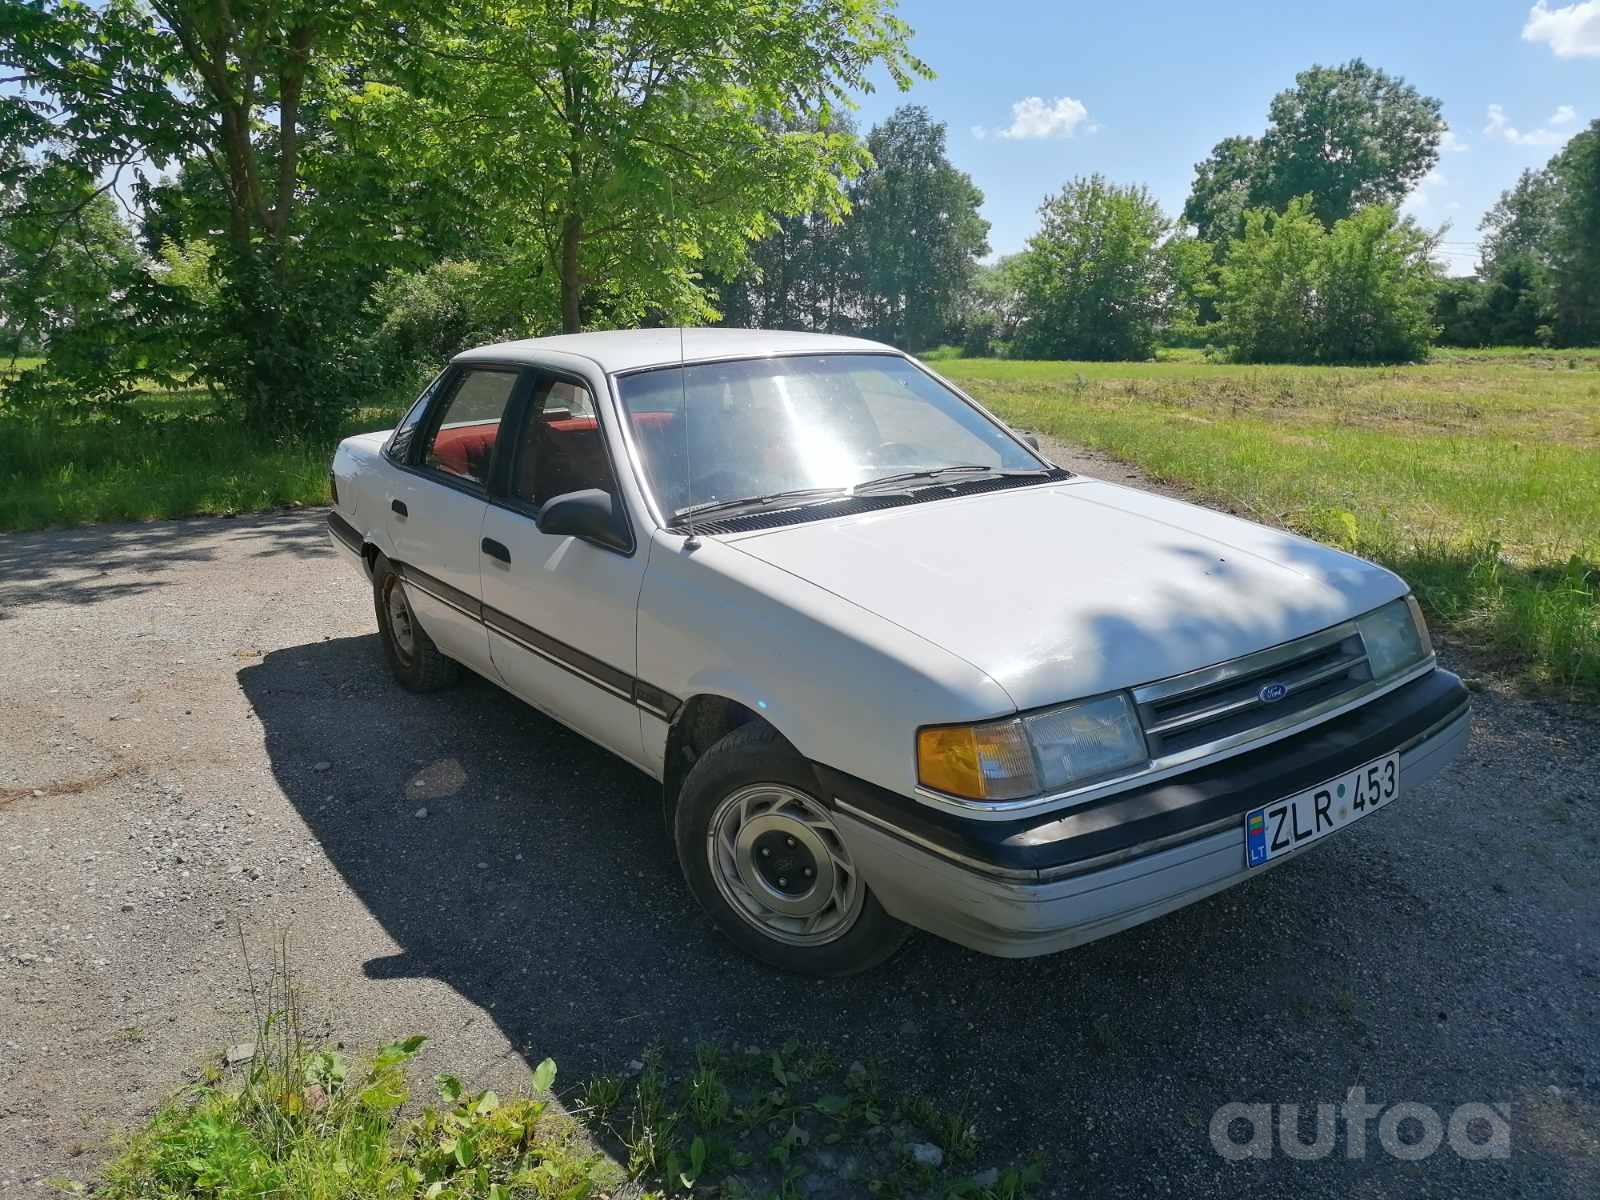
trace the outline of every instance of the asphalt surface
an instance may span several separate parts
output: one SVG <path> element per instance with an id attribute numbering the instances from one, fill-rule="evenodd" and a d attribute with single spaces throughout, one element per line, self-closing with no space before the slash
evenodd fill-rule
<path id="1" fill-rule="evenodd" d="M 360 1047 L 415 1030 L 432 1035 L 417 1078 L 445 1069 L 510 1090 L 543 1055 L 557 1058 L 565 1084 L 620 1067 L 651 1043 L 776 1044 L 789 1037 L 883 1064 L 890 1082 L 970 1107 L 985 1142 L 980 1164 L 1044 1152 L 1051 1195 L 1531 1196 L 1600 1195 L 1600 734 L 1592 710 L 1517 696 L 1491 680 L 1479 683 L 1474 744 L 1444 777 L 1284 868 L 1156 922 L 1075 951 L 1032 961 L 992 960 L 924 935 L 876 973 L 829 983 L 786 977 L 744 960 L 720 939 L 686 893 L 661 827 L 655 784 L 480 679 L 427 698 L 404 693 L 385 673 L 367 587 L 327 545 L 320 511 L 0 536 L 0 1196 L 38 1195 L 49 1177 L 89 1179 L 118 1135 L 252 1025 L 246 958 L 258 976 L 281 929 L 318 1032 Z M 1343 1126 L 1327 1158 L 1227 1161 L 1212 1148 L 1211 1116 L 1227 1102 L 1301 1105 L 1336 1104 L 1358 1085 L 1373 1105 L 1416 1102 L 1447 1118 L 1465 1102 L 1510 1106 L 1510 1157 L 1468 1160 L 1446 1145 L 1415 1163 L 1386 1152 L 1372 1123 L 1356 1159 Z M 1477 674 L 1445 647 L 1446 664 Z"/>

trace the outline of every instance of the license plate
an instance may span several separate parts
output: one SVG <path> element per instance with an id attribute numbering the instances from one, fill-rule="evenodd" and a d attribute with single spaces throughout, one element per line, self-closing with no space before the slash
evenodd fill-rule
<path id="1" fill-rule="evenodd" d="M 1389 804 L 1399 795 L 1399 756 L 1396 752 L 1302 792 L 1246 813 L 1246 866 L 1256 867 L 1313 842 Z"/>

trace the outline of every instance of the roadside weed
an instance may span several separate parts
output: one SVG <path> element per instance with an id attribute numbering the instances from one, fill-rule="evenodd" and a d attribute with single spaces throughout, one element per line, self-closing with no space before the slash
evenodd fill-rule
<path id="1" fill-rule="evenodd" d="M 841 1070 L 826 1052 L 801 1053 L 792 1043 L 776 1050 L 724 1051 L 705 1045 L 680 1067 L 652 1048 L 634 1076 L 600 1075 L 573 1090 L 570 1111 L 555 1092 L 556 1064 L 547 1058 L 532 1070 L 525 1093 L 509 1097 L 471 1088 L 454 1074 L 439 1074 L 432 1103 L 413 1105 L 406 1070 L 425 1044 L 421 1035 L 397 1040 L 360 1059 L 307 1039 L 294 1006 L 263 1013 L 250 1061 L 210 1067 L 128 1140 L 93 1192 L 110 1200 L 243 1200 L 276 1195 L 316 1200 L 393 1197 L 409 1200 L 655 1200 L 699 1196 L 733 1200 L 802 1200 L 825 1178 L 831 1195 L 1022 1200 L 1043 1183 L 1039 1162 L 976 1168 L 980 1147 L 977 1127 L 966 1111 L 949 1111 L 924 1098 L 885 1096 L 874 1069 L 857 1062 Z"/>

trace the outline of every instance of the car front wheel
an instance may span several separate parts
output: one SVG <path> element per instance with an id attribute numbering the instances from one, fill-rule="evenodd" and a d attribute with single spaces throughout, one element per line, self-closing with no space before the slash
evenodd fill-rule
<path id="1" fill-rule="evenodd" d="M 700 757 L 684 781 L 673 823 L 680 864 L 698 901 L 730 938 L 750 955 L 784 970 L 833 977 L 865 970 L 887 959 L 902 943 L 910 930 L 885 912 L 862 879 L 825 805 L 817 797 L 817 782 L 809 764 L 771 727 L 753 722 L 726 735 Z"/>

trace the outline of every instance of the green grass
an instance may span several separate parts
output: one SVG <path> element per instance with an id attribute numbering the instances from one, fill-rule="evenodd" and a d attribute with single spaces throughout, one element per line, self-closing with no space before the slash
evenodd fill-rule
<path id="1" fill-rule="evenodd" d="M 844 1067 L 825 1051 L 803 1053 L 795 1042 L 773 1050 L 727 1051 L 704 1044 L 674 1073 L 655 1051 L 646 1051 L 631 1077 L 605 1076 L 558 1094 L 554 1061 L 543 1060 L 518 1096 L 470 1090 L 454 1075 L 437 1076 L 435 1102 L 412 1104 L 406 1066 L 425 1042 L 419 1035 L 386 1045 L 362 1065 L 302 1040 L 291 1008 L 263 1022 L 246 1063 L 230 1067 L 218 1060 L 131 1136 L 91 1189 L 102 1200 L 251 1200 L 279 1196 L 305 1200 L 578 1200 L 619 1196 L 648 1200 L 690 1196 L 799 1200 L 803 1182 L 828 1176 L 832 1194 L 1018 1200 L 1033 1194 L 1043 1177 L 1038 1163 L 982 1169 L 980 1132 L 969 1116 L 918 1097 L 897 1099 L 882 1092 L 876 1072 L 857 1062 Z M 943 1161 L 931 1165 L 912 1151 L 934 1145 Z"/>
<path id="2" fill-rule="evenodd" d="M 0 380 L 12 374 L 19 374 L 39 365 L 44 361 L 41 357 L 31 356 L 17 356 L 14 361 L 8 352 L 7 354 L 0 354 Z"/>
<path id="3" fill-rule="evenodd" d="M 1011 422 L 1111 455 L 1255 519 L 1288 527 L 1386 564 L 1410 579 L 1441 631 L 1518 668 L 1527 678 L 1571 694 L 1600 692 L 1600 351 L 1445 351 L 1427 365 L 1386 368 L 1252 367 L 1208 364 L 1195 352 L 1151 363 L 1088 364 L 983 360 L 946 361 L 940 368 Z"/>
<path id="4" fill-rule="evenodd" d="M 99 521 L 150 519 L 200 514 L 229 514 L 275 507 L 323 503 L 328 499 L 328 467 L 337 438 L 267 445 L 229 419 L 209 414 L 209 398 L 201 391 L 151 391 L 141 394 L 128 417 L 30 422 L 0 416 L 0 529 L 25 529 Z M 371 408 L 358 414 L 339 435 L 392 426 L 397 414 Z"/>

